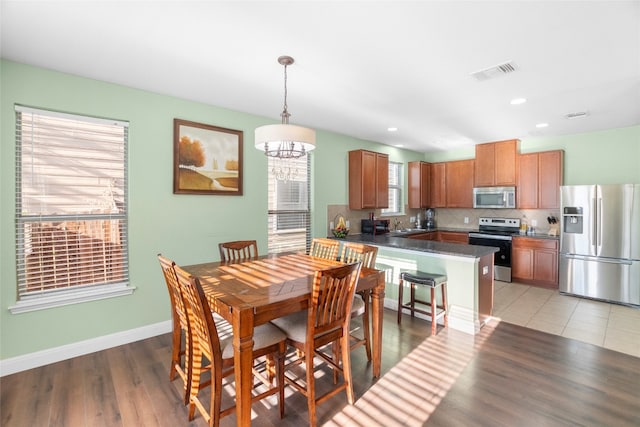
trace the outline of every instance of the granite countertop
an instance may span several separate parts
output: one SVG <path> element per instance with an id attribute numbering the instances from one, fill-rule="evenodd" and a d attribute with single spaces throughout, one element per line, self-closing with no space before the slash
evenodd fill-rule
<path id="1" fill-rule="evenodd" d="M 492 254 L 498 251 L 498 248 L 492 247 L 453 243 L 448 243 L 414 239 L 408 239 L 401 236 L 406 236 L 412 234 L 423 233 L 430 230 L 419 230 L 411 232 L 405 232 L 401 235 L 392 233 L 379 235 L 363 234 L 350 235 L 341 240 L 372 245 L 376 246 L 393 248 L 446 255 L 477 258 Z"/>
<path id="2" fill-rule="evenodd" d="M 551 236 L 545 233 L 539 233 L 541 234 L 536 234 L 528 235 L 530 234 L 524 235 L 514 235 L 513 238 L 529 238 L 540 239 L 555 240 L 559 240 L 559 236 Z"/>
<path id="3" fill-rule="evenodd" d="M 402 229 L 405 230 L 410 230 L 408 231 L 395 231 L 393 230 L 389 232 L 389 235 L 396 237 L 400 236 L 400 237 L 413 235 L 431 232 L 443 231 L 448 232 L 472 233 L 477 233 L 479 232 L 478 228 L 471 229 L 467 228 L 441 227 L 433 229 Z M 535 238 L 540 239 L 559 240 L 559 236 L 549 236 L 545 231 L 540 233 L 523 235 L 517 234 L 512 235 L 514 238 L 519 237 Z"/>

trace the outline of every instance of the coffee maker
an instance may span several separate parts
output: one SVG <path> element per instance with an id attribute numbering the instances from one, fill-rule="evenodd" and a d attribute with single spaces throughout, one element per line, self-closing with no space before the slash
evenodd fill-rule
<path id="1" fill-rule="evenodd" d="M 435 210 L 430 208 L 426 210 L 426 212 L 425 219 L 423 224 L 423 228 L 428 229 L 435 229 L 436 227 L 435 214 Z"/>

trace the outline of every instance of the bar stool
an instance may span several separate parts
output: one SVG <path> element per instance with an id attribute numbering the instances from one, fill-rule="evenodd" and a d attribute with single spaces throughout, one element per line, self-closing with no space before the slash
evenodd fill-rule
<path id="1" fill-rule="evenodd" d="M 401 324 L 402 310 L 407 309 L 411 311 L 411 315 L 413 318 L 416 312 L 431 316 L 432 330 L 432 335 L 436 335 L 437 331 L 437 320 L 444 317 L 444 326 L 448 328 L 447 300 L 446 289 L 447 275 L 434 274 L 418 271 L 411 271 L 400 273 L 398 304 L 398 316 L 397 323 Z M 429 302 L 415 298 L 415 285 L 424 285 L 430 287 L 430 291 L 431 301 Z M 411 283 L 411 297 L 408 303 L 403 303 L 403 290 L 405 281 Z M 436 294 L 437 288 L 441 288 L 442 300 L 442 305 L 437 305 Z M 429 311 L 415 307 L 416 303 L 428 306 Z"/>

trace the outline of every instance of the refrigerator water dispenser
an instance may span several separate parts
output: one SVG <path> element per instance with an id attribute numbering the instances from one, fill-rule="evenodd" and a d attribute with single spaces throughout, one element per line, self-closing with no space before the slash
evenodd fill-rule
<path id="1" fill-rule="evenodd" d="M 563 219 L 564 225 L 563 229 L 565 233 L 582 234 L 583 232 L 583 212 L 582 207 L 564 207 L 563 214 Z"/>

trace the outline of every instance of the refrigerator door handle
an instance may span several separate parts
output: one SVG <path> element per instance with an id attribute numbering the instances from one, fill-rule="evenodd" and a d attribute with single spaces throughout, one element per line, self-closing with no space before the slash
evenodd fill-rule
<path id="1" fill-rule="evenodd" d="M 591 228 L 590 233 L 591 231 L 591 236 L 589 236 L 591 244 L 593 248 L 592 252 L 594 255 L 598 255 L 597 244 L 598 223 L 599 219 L 597 213 L 597 205 L 596 198 L 593 198 L 591 204 L 592 212 L 591 219 L 592 223 L 590 224 Z"/>
<path id="2" fill-rule="evenodd" d="M 597 254 L 600 254 L 602 250 L 603 239 L 602 232 L 602 197 L 596 199 L 597 213 L 597 219 L 596 223 L 597 231 L 596 239 L 597 249 Z"/>
<path id="3" fill-rule="evenodd" d="M 632 265 L 632 260 L 606 258 L 585 256 L 570 254 L 562 254 L 563 257 L 569 259 L 573 259 L 587 261 L 595 261 L 603 263 L 618 264 L 628 265 Z"/>

